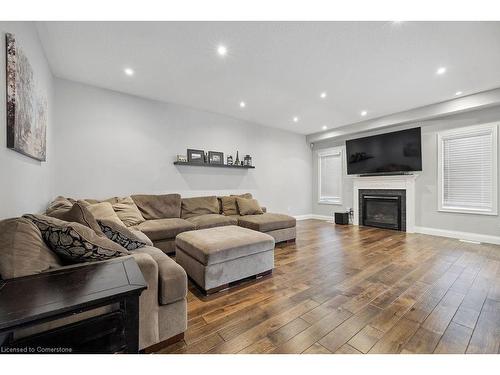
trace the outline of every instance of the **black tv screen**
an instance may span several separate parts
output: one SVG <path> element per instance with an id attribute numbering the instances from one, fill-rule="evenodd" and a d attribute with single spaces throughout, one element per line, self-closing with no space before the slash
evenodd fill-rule
<path id="1" fill-rule="evenodd" d="M 347 172 L 349 175 L 358 174 L 387 174 L 409 172 L 422 170 L 421 145 L 421 127 L 410 129 L 350 140 L 346 141 L 347 167 Z"/>

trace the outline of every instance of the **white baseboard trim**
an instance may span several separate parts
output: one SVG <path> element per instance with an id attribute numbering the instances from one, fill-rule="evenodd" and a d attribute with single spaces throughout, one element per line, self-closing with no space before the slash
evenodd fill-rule
<path id="1" fill-rule="evenodd" d="M 303 220 L 313 219 L 322 220 L 332 220 L 332 216 L 320 215 L 310 214 L 306 214 L 304 215 L 296 215 L 294 216 L 298 221 Z"/>
<path id="2" fill-rule="evenodd" d="M 415 227 L 415 232 L 418 233 L 437 236 L 459 239 L 478 242 L 482 242 L 487 243 L 500 245 L 500 236 L 496 236 L 479 234 L 474 233 L 457 231 L 447 230 L 425 227 Z"/>

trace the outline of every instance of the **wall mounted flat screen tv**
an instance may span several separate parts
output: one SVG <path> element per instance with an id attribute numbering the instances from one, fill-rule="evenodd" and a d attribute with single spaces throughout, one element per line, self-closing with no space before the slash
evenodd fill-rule
<path id="1" fill-rule="evenodd" d="M 346 141 L 347 171 L 348 175 L 359 174 L 395 174 L 422 170 L 421 143 L 421 127 L 410 129 L 350 140 Z"/>

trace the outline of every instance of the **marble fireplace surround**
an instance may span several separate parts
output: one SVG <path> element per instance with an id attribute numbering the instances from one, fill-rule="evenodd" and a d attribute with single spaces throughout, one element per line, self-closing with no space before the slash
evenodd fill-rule
<path id="1" fill-rule="evenodd" d="M 415 181 L 418 175 L 396 175 L 392 176 L 378 176 L 356 177 L 353 178 L 353 199 L 354 209 L 353 224 L 355 225 L 359 225 L 359 190 L 405 190 L 406 194 L 406 202 L 405 206 L 406 216 L 406 232 L 413 233 L 415 232 Z"/>

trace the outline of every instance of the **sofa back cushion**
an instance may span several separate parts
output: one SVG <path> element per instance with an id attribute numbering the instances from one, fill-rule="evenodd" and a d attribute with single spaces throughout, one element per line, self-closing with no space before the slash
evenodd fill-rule
<path id="1" fill-rule="evenodd" d="M 52 268 L 57 268 L 63 265 L 60 259 L 45 244 L 40 231 L 30 220 L 23 218 L 13 218 L 0 221 L 0 278 L 7 279 L 31 275 L 46 271 Z"/>
<path id="2" fill-rule="evenodd" d="M 68 263 L 80 263 L 97 261 L 101 261 L 130 254 L 127 250 L 104 236 L 96 234 L 96 232 L 90 228 L 75 222 L 66 222 L 58 219 L 43 215 L 35 215 L 31 214 L 22 216 L 31 221 L 37 226 L 46 245 L 64 261 Z"/>
<path id="3" fill-rule="evenodd" d="M 180 218 L 181 214 L 181 196 L 178 194 L 167 194 L 163 195 L 132 195 L 132 198 L 145 220 L 152 220 L 170 218 Z"/>
<path id="4" fill-rule="evenodd" d="M 230 195 L 233 197 L 238 197 L 248 199 L 253 199 L 253 197 L 251 193 L 243 193 L 245 194 L 235 195 Z"/>
<path id="5" fill-rule="evenodd" d="M 46 210 L 46 215 L 57 218 L 61 219 L 63 215 L 64 215 L 71 209 L 73 205 L 76 201 L 70 198 L 66 198 L 62 196 L 57 196 L 49 205 Z"/>
<path id="6" fill-rule="evenodd" d="M 219 204 L 216 196 L 204 196 L 204 197 L 182 198 L 182 205 L 181 218 L 188 218 L 201 215 L 208 214 L 219 214 Z"/>
<path id="7" fill-rule="evenodd" d="M 246 215 L 250 215 L 263 214 L 263 212 L 257 200 L 255 199 L 249 199 L 237 197 L 236 200 L 238 208 L 239 214 L 243 216 Z"/>
<path id="8" fill-rule="evenodd" d="M 132 226 L 137 225 L 145 221 L 145 220 L 132 198 L 129 195 L 128 197 L 116 198 L 115 202 L 111 202 L 113 210 L 114 210 L 121 221 L 128 227 Z"/>

